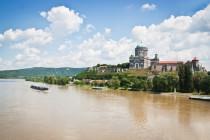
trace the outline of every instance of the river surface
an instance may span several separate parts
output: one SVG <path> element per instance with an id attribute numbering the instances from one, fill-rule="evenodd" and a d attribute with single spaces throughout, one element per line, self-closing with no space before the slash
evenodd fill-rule
<path id="1" fill-rule="evenodd" d="M 50 90 L 47 92 L 40 92 L 30 88 L 31 82 L 27 82 L 23 80 L 0 80 L 0 139 L 3 140 L 210 140 L 210 102 L 196 101 L 190 100 L 183 96 L 150 94 L 141 92 L 115 91 L 101 91 L 87 90 L 77 87 L 71 86 L 67 87 L 49 86 Z"/>

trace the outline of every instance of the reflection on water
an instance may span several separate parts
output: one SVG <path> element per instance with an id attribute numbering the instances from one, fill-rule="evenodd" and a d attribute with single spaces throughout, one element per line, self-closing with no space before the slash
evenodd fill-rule
<path id="1" fill-rule="evenodd" d="M 23 80 L 0 80 L 0 138 L 4 140 L 61 140 L 108 140 L 146 140 L 184 140 L 188 139 L 195 140 L 209 140 L 210 138 L 209 132 L 210 128 L 210 103 L 208 102 L 195 101 L 189 100 L 185 97 L 176 96 L 172 95 L 168 96 L 136 92 L 118 91 L 103 91 L 85 90 L 78 87 L 71 86 L 67 87 L 49 86 L 50 90 L 45 93 L 30 89 L 31 83 Z"/>

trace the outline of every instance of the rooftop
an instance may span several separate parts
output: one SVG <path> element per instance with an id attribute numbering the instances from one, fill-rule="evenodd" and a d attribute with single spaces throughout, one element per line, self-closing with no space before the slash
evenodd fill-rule
<path id="1" fill-rule="evenodd" d="M 137 49 L 143 49 L 148 50 L 148 48 L 144 46 L 137 45 L 136 48 Z"/>
<path id="2" fill-rule="evenodd" d="M 159 61 L 159 64 L 178 64 L 183 63 L 183 61 Z"/>

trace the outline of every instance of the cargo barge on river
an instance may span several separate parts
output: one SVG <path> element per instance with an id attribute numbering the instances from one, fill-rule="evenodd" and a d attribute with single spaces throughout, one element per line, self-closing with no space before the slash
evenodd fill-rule
<path id="1" fill-rule="evenodd" d="M 31 85 L 31 88 L 34 89 L 44 91 L 48 90 L 48 88 L 46 87 L 39 86 Z"/>

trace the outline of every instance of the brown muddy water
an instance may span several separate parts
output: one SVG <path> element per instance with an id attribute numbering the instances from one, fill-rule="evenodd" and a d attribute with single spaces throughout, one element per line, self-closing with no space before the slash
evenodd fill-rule
<path id="1" fill-rule="evenodd" d="M 196 101 L 190 100 L 183 96 L 172 95 L 168 96 L 138 92 L 116 91 L 101 91 L 87 90 L 77 87 L 71 86 L 67 87 L 51 86 L 49 92 L 41 92 L 31 89 L 30 88 L 31 82 L 26 82 L 23 80 L 0 80 L 0 139 L 3 140 L 210 140 L 210 102 Z"/>

